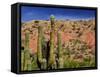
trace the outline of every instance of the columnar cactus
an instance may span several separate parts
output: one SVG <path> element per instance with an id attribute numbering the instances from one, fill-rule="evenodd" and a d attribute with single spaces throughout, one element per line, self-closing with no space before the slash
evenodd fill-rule
<path id="1" fill-rule="evenodd" d="M 38 38 L 37 51 L 37 58 L 40 63 L 41 63 L 42 59 L 41 61 L 42 57 L 42 49 L 41 38 L 42 40 L 41 33 L 41 26 L 39 26 L 38 29 Z"/>
<path id="2" fill-rule="evenodd" d="M 58 31 L 57 37 L 58 41 L 58 68 L 63 68 L 63 55 L 62 48 L 61 35 L 61 31 Z"/>
<path id="3" fill-rule="evenodd" d="M 54 49 L 54 22 L 55 18 L 52 14 L 50 18 L 51 23 L 51 27 L 50 38 L 50 50 L 49 54 L 50 52 L 49 56 L 49 60 L 48 63 L 49 61 L 48 67 L 51 69 L 57 68 L 56 67 L 55 55 L 54 52 L 55 54 Z"/>
<path id="4" fill-rule="evenodd" d="M 24 56 L 23 67 L 24 65 L 23 70 L 31 70 L 31 63 L 29 50 L 29 33 L 30 32 L 26 31 L 25 38 L 25 43 Z"/>
<path id="5" fill-rule="evenodd" d="M 37 59 L 38 65 L 40 69 L 46 69 L 46 59 L 43 58 L 42 53 L 42 26 L 39 26 L 38 29 L 38 37 L 37 50 Z"/>

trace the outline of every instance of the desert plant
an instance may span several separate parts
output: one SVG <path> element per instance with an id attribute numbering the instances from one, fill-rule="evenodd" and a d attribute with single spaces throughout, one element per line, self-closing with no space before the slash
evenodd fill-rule
<path id="1" fill-rule="evenodd" d="M 55 18 L 52 14 L 50 18 L 51 23 L 51 27 L 50 38 L 50 50 L 49 55 L 48 68 L 53 69 L 57 68 L 56 67 L 56 62 L 55 58 L 56 54 L 55 56 L 54 45 L 54 24 Z"/>
<path id="2" fill-rule="evenodd" d="M 39 26 L 38 29 L 38 37 L 37 50 L 37 63 L 39 68 L 42 69 L 46 69 L 46 60 L 47 59 L 43 58 L 42 49 L 42 26 Z"/>
<path id="3" fill-rule="evenodd" d="M 23 64 L 22 67 L 23 65 L 23 70 L 31 70 L 31 62 L 29 50 L 29 33 L 30 32 L 26 31 L 25 36 L 25 47 L 23 51 L 23 55 L 22 53 L 23 57 Z"/>
<path id="4" fill-rule="evenodd" d="M 58 31 L 57 37 L 58 41 L 58 68 L 63 68 L 63 61 L 64 63 L 63 58 L 63 53 L 62 48 L 61 35 L 61 31 Z"/>

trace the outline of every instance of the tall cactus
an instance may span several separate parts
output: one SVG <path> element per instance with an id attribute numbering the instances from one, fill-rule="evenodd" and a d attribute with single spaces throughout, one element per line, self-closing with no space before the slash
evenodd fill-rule
<path id="1" fill-rule="evenodd" d="M 38 29 L 38 37 L 37 50 L 37 59 L 38 65 L 40 69 L 46 69 L 46 59 L 43 58 L 42 53 L 42 26 L 39 26 Z"/>
<path id="2" fill-rule="evenodd" d="M 57 37 L 58 41 L 58 68 L 63 68 L 63 55 L 62 48 L 61 35 L 61 31 L 58 31 Z"/>
<path id="3" fill-rule="evenodd" d="M 50 52 L 49 56 L 49 60 L 48 63 L 49 61 L 48 66 L 51 70 L 52 69 L 56 68 L 55 53 L 54 55 L 55 51 L 54 53 L 54 24 L 55 18 L 52 14 L 50 18 L 51 23 L 51 27 L 50 38 L 50 50 L 49 54 Z"/>
<path id="4" fill-rule="evenodd" d="M 25 43 L 24 56 L 23 66 L 23 70 L 31 70 L 31 63 L 29 50 L 29 33 L 30 32 L 26 31 L 25 38 Z"/>
<path id="5" fill-rule="evenodd" d="M 38 42 L 37 47 L 38 45 L 37 50 L 37 58 L 40 63 L 41 63 L 42 59 L 42 49 L 41 38 L 42 40 L 41 33 L 41 26 L 39 26 L 38 29 Z"/>

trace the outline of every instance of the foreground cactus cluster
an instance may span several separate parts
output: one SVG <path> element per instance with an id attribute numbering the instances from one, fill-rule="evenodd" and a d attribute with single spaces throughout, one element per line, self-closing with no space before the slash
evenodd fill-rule
<path id="1" fill-rule="evenodd" d="M 56 31 L 55 30 L 55 18 L 52 14 L 50 18 L 51 23 L 50 38 L 50 40 L 49 41 L 45 41 L 44 39 L 43 32 L 43 27 L 37 23 L 36 23 L 38 26 L 38 36 L 37 49 L 37 53 L 35 57 L 35 59 L 34 61 L 38 64 L 37 65 L 36 67 L 43 70 L 50 69 L 64 68 L 63 67 L 63 58 L 62 54 L 63 56 L 62 49 L 61 36 L 61 32 L 60 30 Z M 29 36 L 30 38 L 28 31 L 24 32 L 26 33 L 25 36 L 25 48 L 22 52 L 22 64 L 21 62 L 22 66 L 22 70 L 31 70 L 32 68 L 32 58 L 34 59 L 34 57 L 32 57 L 31 58 L 30 53 L 31 51 L 29 49 Z M 54 44 L 54 38 L 56 32 L 57 34 L 58 44 L 57 51 L 55 51 Z M 44 49 L 45 47 L 45 51 Z"/>
<path id="2" fill-rule="evenodd" d="M 87 46 L 87 44 L 83 42 L 82 42 L 78 39 L 72 39 L 68 42 L 66 43 L 68 44 L 63 43 L 65 44 L 62 43 L 63 38 L 62 40 L 62 30 L 60 29 L 56 29 L 55 18 L 52 14 L 50 17 L 50 38 L 49 40 L 45 40 L 43 29 L 43 26 L 40 25 L 39 22 L 39 21 L 34 22 L 36 23 L 36 27 L 38 28 L 38 32 L 37 47 L 37 53 L 35 54 L 31 54 L 29 53 L 33 51 L 31 49 L 30 51 L 29 44 L 29 39 L 30 37 L 28 29 L 27 31 L 26 29 L 25 33 L 24 48 L 21 53 L 21 70 L 46 70 L 55 69 L 68 68 L 72 68 L 86 66 L 95 66 L 95 60 L 93 56 L 94 55 L 96 54 L 92 52 L 95 50 L 90 51 L 92 50 Z M 57 43 L 55 46 L 55 36 L 57 36 Z M 87 54 L 90 53 L 90 55 Z M 84 62 L 81 62 L 82 61 Z"/>
<path id="3" fill-rule="evenodd" d="M 46 42 L 48 42 L 46 47 L 49 47 L 45 49 L 48 49 L 44 52 L 46 53 L 45 56 L 47 57 L 43 57 L 44 53 L 43 54 L 44 49 L 43 51 L 43 44 L 42 46 L 43 42 L 41 41 L 45 40 L 41 38 L 43 38 L 42 26 L 39 26 L 38 29 L 38 45 L 37 49 L 38 47 L 37 52 L 37 57 L 38 65 L 40 69 L 52 69 L 63 68 L 63 62 L 62 55 L 61 40 L 61 35 L 60 31 L 56 32 L 58 33 L 58 52 L 55 51 L 54 46 L 54 41 L 55 31 L 56 33 L 54 26 L 55 28 L 55 18 L 53 15 L 50 17 L 51 25 L 50 36 L 50 40 Z"/>

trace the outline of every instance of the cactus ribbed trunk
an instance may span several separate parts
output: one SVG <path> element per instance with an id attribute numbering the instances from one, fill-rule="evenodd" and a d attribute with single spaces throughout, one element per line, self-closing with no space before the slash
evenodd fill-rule
<path id="1" fill-rule="evenodd" d="M 54 35 L 53 30 L 50 34 L 50 52 L 49 61 L 49 65 L 51 69 L 52 67 L 53 66 L 55 61 L 54 48 Z"/>
<path id="2" fill-rule="evenodd" d="M 43 40 L 42 42 L 43 39 L 42 34 L 43 36 L 42 31 L 42 26 L 39 26 L 38 29 L 38 37 L 37 50 L 37 57 L 38 65 L 40 69 L 46 69 L 46 60 L 47 59 L 43 58 L 43 52 L 42 54 L 43 49 L 42 51 L 42 46 Z"/>
<path id="3" fill-rule="evenodd" d="M 61 31 L 58 31 L 57 37 L 58 39 L 58 68 L 63 68 L 63 55 L 62 48 L 61 35 Z"/>
<path id="4" fill-rule="evenodd" d="M 24 56 L 23 66 L 23 70 L 31 70 L 31 63 L 29 50 L 29 32 L 26 32 L 25 37 L 25 43 Z"/>
<path id="5" fill-rule="evenodd" d="M 54 49 L 54 22 L 55 24 L 54 20 L 55 22 L 55 18 L 56 17 L 52 16 L 50 18 L 51 23 L 51 27 L 50 38 L 50 52 L 48 53 L 50 53 L 49 57 L 49 61 L 47 62 L 49 62 L 48 67 L 51 69 L 55 69 L 56 67 L 55 55 L 54 52 L 55 54 Z"/>
<path id="6" fill-rule="evenodd" d="M 42 37 L 41 33 L 42 31 L 42 27 L 40 25 L 38 28 L 38 38 L 37 51 L 37 58 L 40 63 L 42 63 L 42 43 L 41 40 L 42 42 Z"/>
<path id="7" fill-rule="evenodd" d="M 61 32 L 59 30 L 57 35 L 58 41 L 58 58 L 62 57 L 62 50 L 61 37 Z"/>

